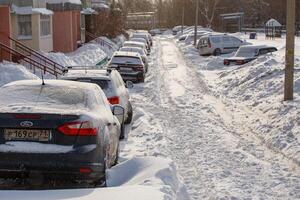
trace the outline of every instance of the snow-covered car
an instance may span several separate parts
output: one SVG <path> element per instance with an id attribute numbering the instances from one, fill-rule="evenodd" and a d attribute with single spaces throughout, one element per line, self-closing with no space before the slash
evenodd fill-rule
<path id="1" fill-rule="evenodd" d="M 151 46 L 153 45 L 152 37 L 149 33 L 145 32 L 136 32 L 138 33 L 133 33 L 131 37 L 132 38 L 142 38 L 146 40 L 150 47 Z"/>
<path id="2" fill-rule="evenodd" d="M 119 49 L 119 51 L 128 52 L 130 52 L 139 53 L 145 65 L 146 71 L 147 73 L 148 69 L 148 65 L 149 67 L 148 61 L 147 52 L 146 52 L 142 49 L 138 47 L 121 47 L 123 48 Z"/>
<path id="3" fill-rule="evenodd" d="M 151 29 L 150 31 L 149 29 L 149 34 L 150 32 L 151 36 L 160 35 L 162 34 L 162 31 L 159 29 Z"/>
<path id="4" fill-rule="evenodd" d="M 229 65 L 232 63 L 234 63 L 238 65 L 242 65 L 252 61 L 253 60 L 254 60 L 258 57 L 263 55 L 277 51 L 277 48 L 272 46 L 260 45 L 244 45 L 246 46 L 241 46 L 234 56 L 234 57 L 224 59 L 224 65 Z"/>
<path id="5" fill-rule="evenodd" d="M 145 44 L 141 42 L 130 41 L 126 41 L 125 43 L 124 41 L 123 47 L 138 47 L 143 49 L 147 52 L 148 56 L 150 53 L 147 49 L 147 48 L 146 44 Z"/>
<path id="6" fill-rule="evenodd" d="M 101 87 L 111 105 L 120 105 L 124 108 L 125 112 L 124 120 L 122 119 L 119 121 L 121 125 L 121 130 L 120 139 L 124 139 L 125 135 L 125 124 L 129 124 L 132 120 L 133 112 L 132 106 L 130 101 L 130 97 L 128 89 L 126 87 L 133 85 L 128 82 L 126 86 L 121 76 L 118 71 L 114 70 L 98 69 L 74 67 L 74 68 L 68 70 L 68 72 L 60 79 L 66 80 L 84 82 L 92 83 L 96 84 Z"/>
<path id="7" fill-rule="evenodd" d="M 178 32 L 177 37 L 179 36 L 179 37 L 183 35 L 186 35 L 195 30 L 195 26 L 190 26 L 186 27 L 183 31 L 184 32 L 179 31 L 181 32 Z M 198 26 L 197 29 L 199 30 L 204 27 L 201 26 Z"/>
<path id="8" fill-rule="evenodd" d="M 184 42 L 186 43 L 184 44 L 189 44 L 193 42 L 194 42 L 194 36 L 195 32 L 192 32 L 190 33 L 186 36 Z M 211 32 L 203 31 L 197 31 L 197 41 L 203 36 L 210 33 Z"/>
<path id="9" fill-rule="evenodd" d="M 175 26 L 172 30 L 173 35 L 177 35 L 177 33 L 187 28 L 187 26 L 183 26 L 181 25 L 179 26 Z"/>
<path id="10" fill-rule="evenodd" d="M 212 33 L 202 36 L 199 41 L 197 47 L 199 50 L 200 55 L 214 55 L 216 56 L 222 54 L 230 53 L 235 51 L 241 46 L 250 44 L 232 35 L 225 34 L 221 33 Z"/>
<path id="11" fill-rule="evenodd" d="M 130 38 L 129 42 L 130 41 L 131 41 L 143 43 L 146 45 L 147 52 L 151 52 L 151 48 L 150 44 L 148 44 L 147 40 L 146 40 L 143 38 Z"/>
<path id="12" fill-rule="evenodd" d="M 145 66 L 139 53 L 127 52 L 117 51 L 113 56 L 108 65 L 108 69 L 114 69 L 118 70 L 122 77 L 124 81 L 132 81 L 137 83 L 142 82 L 144 82 L 145 78 L 145 75 L 146 71 Z"/>
<path id="13" fill-rule="evenodd" d="M 120 130 L 120 124 L 117 118 L 124 118 L 124 109 L 120 106 L 116 106 L 110 107 L 105 95 L 99 86 L 95 84 L 58 80 L 45 80 L 44 84 L 42 80 L 26 80 L 9 83 L 0 88 L 0 130 L 1 134 L 0 141 L 0 178 L 21 177 L 25 177 L 32 173 L 36 173 L 65 180 L 78 180 L 90 183 L 98 183 L 105 180 L 105 170 L 116 164 L 118 158 L 118 154 Z"/>

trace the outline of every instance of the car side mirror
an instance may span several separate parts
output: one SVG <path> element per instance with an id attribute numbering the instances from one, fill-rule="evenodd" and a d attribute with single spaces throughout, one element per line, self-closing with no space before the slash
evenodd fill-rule
<path id="1" fill-rule="evenodd" d="M 134 85 L 132 81 L 126 81 L 126 86 L 125 84 L 126 88 L 131 89 L 135 86 Z"/>
<path id="2" fill-rule="evenodd" d="M 125 111 L 123 107 L 118 105 L 116 105 L 112 107 L 112 112 L 114 116 L 116 116 L 120 123 L 121 121 L 121 124 L 124 120 Z"/>

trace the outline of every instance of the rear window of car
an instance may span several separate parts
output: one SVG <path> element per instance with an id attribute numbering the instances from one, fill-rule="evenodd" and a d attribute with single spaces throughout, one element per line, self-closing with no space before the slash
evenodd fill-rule
<path id="1" fill-rule="evenodd" d="M 96 84 L 102 89 L 106 96 L 112 96 L 113 92 L 113 86 L 111 81 L 109 80 L 99 80 L 91 78 L 71 78 L 73 79 L 68 79 L 68 80 L 81 82 L 92 83 Z"/>
<path id="2" fill-rule="evenodd" d="M 5 103 L 10 104 L 13 102 L 22 104 L 23 103 L 30 106 L 32 105 L 36 106 L 43 105 L 49 105 L 53 107 L 63 105 L 67 108 L 72 105 L 80 105 L 85 107 L 87 103 L 87 97 L 85 91 L 75 86 L 71 87 L 61 86 L 52 86 L 47 84 L 44 86 L 25 86 L 27 85 L 8 86 L 0 89 L 0 100 L 1 104 Z"/>
<path id="3" fill-rule="evenodd" d="M 240 48 L 237 52 L 235 56 L 238 57 L 254 57 L 256 54 L 258 50 L 259 49 L 253 48 L 248 48 L 244 47 L 246 48 Z"/>
<path id="4" fill-rule="evenodd" d="M 141 65 L 142 63 L 141 59 L 137 57 L 123 56 L 114 56 L 111 61 L 111 64 L 128 64 L 137 65 Z"/>

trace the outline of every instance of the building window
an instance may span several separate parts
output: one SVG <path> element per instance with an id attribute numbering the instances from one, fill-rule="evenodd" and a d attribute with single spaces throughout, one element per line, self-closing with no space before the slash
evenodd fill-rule
<path id="1" fill-rule="evenodd" d="M 40 18 L 41 35 L 42 36 L 46 36 L 51 35 L 51 19 L 50 15 L 41 15 Z"/>
<path id="2" fill-rule="evenodd" d="M 20 38 L 31 38 L 32 36 L 32 28 L 31 19 L 31 15 L 18 15 L 18 34 Z"/>

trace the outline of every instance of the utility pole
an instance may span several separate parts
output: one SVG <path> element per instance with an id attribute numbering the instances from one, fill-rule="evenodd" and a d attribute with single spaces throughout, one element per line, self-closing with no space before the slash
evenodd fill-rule
<path id="1" fill-rule="evenodd" d="M 181 25 L 182 23 L 181 30 L 182 35 L 183 33 L 183 29 L 185 28 L 183 28 L 185 20 L 185 1 L 183 1 L 182 12 L 182 21 Z"/>
<path id="2" fill-rule="evenodd" d="M 287 0 L 287 12 L 286 33 L 286 62 L 285 75 L 284 96 L 284 100 L 286 101 L 293 100 L 294 80 L 294 70 L 295 42 L 295 6 L 296 8 L 295 0 Z"/>
<path id="3" fill-rule="evenodd" d="M 196 7 L 195 22 L 195 28 L 194 32 L 195 30 L 194 37 L 194 46 L 198 45 L 197 44 L 197 32 L 198 24 L 198 20 L 199 16 L 198 18 L 199 14 L 199 0 L 196 0 Z"/>

